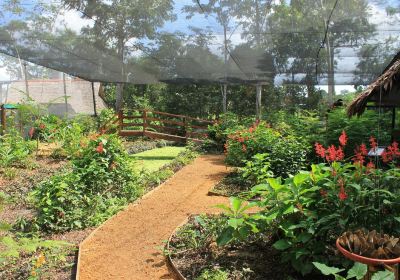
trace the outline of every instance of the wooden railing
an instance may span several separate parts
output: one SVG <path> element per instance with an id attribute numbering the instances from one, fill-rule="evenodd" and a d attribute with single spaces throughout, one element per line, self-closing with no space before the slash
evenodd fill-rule
<path id="1" fill-rule="evenodd" d="M 151 138 L 162 139 L 172 141 L 185 142 L 190 141 L 201 142 L 205 139 L 208 126 L 213 124 L 216 122 L 192 117 L 150 110 L 139 110 L 135 111 L 120 111 L 118 114 L 118 118 L 119 136 L 146 136 Z"/>

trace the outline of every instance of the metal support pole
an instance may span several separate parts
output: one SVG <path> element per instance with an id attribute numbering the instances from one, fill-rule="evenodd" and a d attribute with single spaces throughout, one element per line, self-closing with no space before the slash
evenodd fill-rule
<path id="1" fill-rule="evenodd" d="M 67 98 L 66 81 L 66 76 L 64 72 L 63 74 L 63 90 L 64 94 L 65 108 L 65 117 L 67 120 L 68 116 L 68 105 Z"/>
<path id="2" fill-rule="evenodd" d="M 23 64 L 24 75 L 25 83 L 25 89 L 27 97 L 29 98 L 29 88 L 28 81 L 27 68 L 27 64 L 25 61 Z"/>
<path id="3" fill-rule="evenodd" d="M 226 113 L 227 111 L 227 84 L 224 84 L 222 90 L 222 101 L 223 113 Z"/>
<path id="4" fill-rule="evenodd" d="M 91 82 L 92 92 L 93 100 L 94 112 L 94 116 L 97 117 L 96 101 L 95 97 L 94 82 Z"/>
<path id="5" fill-rule="evenodd" d="M 262 85 L 258 84 L 257 86 L 256 84 L 256 119 L 259 120 L 261 119 L 262 115 L 261 105 L 262 95 Z"/>

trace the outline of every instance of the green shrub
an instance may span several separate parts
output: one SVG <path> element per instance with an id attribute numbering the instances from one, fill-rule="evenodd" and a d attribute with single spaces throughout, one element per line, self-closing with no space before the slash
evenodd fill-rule
<path id="1" fill-rule="evenodd" d="M 341 151 L 346 141 L 341 140 L 343 146 L 326 149 L 324 153 L 329 155 L 328 162 L 310 166 L 312 171 L 302 171 L 284 181 L 280 178 L 266 178 L 267 183 L 255 186 L 252 190 L 254 196 L 260 196 L 261 200 L 255 204 L 262 210 L 254 216 L 246 216 L 243 209 L 247 207 L 238 199 L 233 200 L 231 208 L 224 207 L 228 212 L 230 218 L 225 229 L 218 239 L 221 245 L 236 239 L 245 239 L 251 234 L 273 229 L 278 239 L 273 246 L 282 252 L 282 261 L 290 264 L 297 270 L 304 274 L 310 273 L 313 269 L 312 262 L 342 262 L 345 258 L 338 258 L 327 253 L 332 251 L 337 237 L 345 231 L 363 228 L 369 230 L 381 230 L 386 234 L 398 236 L 400 231 L 398 214 L 400 210 L 400 169 L 393 166 L 388 170 L 376 169 L 371 162 L 364 166 L 366 153 L 359 152 L 352 163 L 341 162 L 345 156 Z M 400 152 L 397 146 L 392 144 L 391 153 L 398 155 Z M 323 147 L 319 147 L 318 153 L 322 154 Z"/>
<path id="2" fill-rule="evenodd" d="M 268 157 L 264 157 L 263 161 L 269 163 L 269 168 L 275 176 L 281 176 L 286 177 L 292 174 L 294 174 L 304 166 L 306 159 L 306 155 L 308 147 L 304 148 L 304 143 L 302 143 L 290 136 L 284 137 L 277 131 L 271 128 L 264 122 L 254 125 L 248 129 L 236 131 L 234 134 L 229 135 L 226 145 L 226 162 L 231 165 L 236 166 L 243 166 L 248 161 L 258 154 L 268 154 Z"/>
<path id="3" fill-rule="evenodd" d="M 352 154 L 357 145 L 364 143 L 368 143 L 371 135 L 379 139 L 379 145 L 386 145 L 390 144 L 391 118 L 391 113 L 382 112 L 381 116 L 378 111 L 368 110 L 360 117 L 354 117 L 349 119 L 346 115 L 345 109 L 335 109 L 328 114 L 327 118 L 326 141 L 322 141 L 321 143 L 325 143 L 326 145 L 337 144 L 337 140 L 342 131 L 345 130 L 349 138 L 349 142 L 346 147 L 345 152 L 347 154 Z"/>
<path id="4" fill-rule="evenodd" d="M 114 135 L 107 136 L 103 135 L 90 141 L 87 146 L 83 147 L 79 157 L 72 161 L 72 173 L 55 175 L 43 182 L 33 191 L 32 196 L 34 204 L 37 209 L 37 224 L 45 230 L 52 231 L 60 231 L 97 225 L 118 211 L 129 202 L 134 200 L 141 195 L 142 189 L 138 184 L 138 177 L 135 173 L 127 155 L 118 137 Z"/>
<path id="5" fill-rule="evenodd" d="M 221 115 L 217 123 L 208 127 L 208 131 L 209 139 L 215 142 L 222 152 L 223 147 L 227 140 L 229 135 L 240 129 L 250 126 L 254 120 L 251 118 L 241 118 L 237 115 L 232 113 L 226 113 Z M 210 143 L 207 144 L 210 145 Z"/>
<path id="6" fill-rule="evenodd" d="M 30 155 L 35 149 L 36 144 L 31 141 L 26 141 L 20 136 L 19 132 L 13 129 L 3 136 L 0 136 L 0 167 L 4 168 L 12 166 L 25 166 L 29 163 L 29 159 Z"/>

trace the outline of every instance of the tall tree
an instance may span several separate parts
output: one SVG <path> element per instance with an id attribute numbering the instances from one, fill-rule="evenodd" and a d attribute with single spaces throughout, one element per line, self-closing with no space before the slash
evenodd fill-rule
<path id="1" fill-rule="evenodd" d="M 328 79 L 328 91 L 329 101 L 332 102 L 334 98 L 335 73 L 337 62 L 337 55 L 345 48 L 355 48 L 363 44 L 372 36 L 375 26 L 370 21 L 370 12 L 367 0 L 358 0 L 338 1 L 335 6 L 336 0 L 322 0 L 318 1 L 304 0 L 293 0 L 289 3 L 286 1 L 281 1 L 278 5 L 274 7 L 274 13 L 270 18 L 269 26 L 270 26 L 274 44 L 274 50 L 277 55 L 278 62 L 283 69 L 294 74 L 299 73 L 306 74 L 307 80 L 312 81 L 309 77 L 312 77 L 315 72 L 315 65 L 317 53 L 320 52 L 318 63 L 318 69 L 320 73 L 326 72 Z M 326 44 L 321 45 L 324 40 Z M 323 48 L 319 51 L 320 45 Z"/>
<path id="2" fill-rule="evenodd" d="M 193 4 L 191 5 L 186 5 L 183 9 L 184 12 L 188 13 L 188 18 L 192 18 L 195 14 L 202 14 L 208 19 L 210 18 L 215 19 L 218 24 L 222 27 L 223 35 L 223 43 L 220 49 L 222 49 L 224 60 L 224 78 L 222 86 L 222 102 L 223 112 L 227 112 L 227 103 L 228 63 L 230 44 L 231 43 L 230 39 L 237 26 L 236 22 L 235 22 L 233 9 L 236 1 L 232 0 L 209 0 L 205 3 L 201 3 L 197 0 L 192 0 Z"/>
<path id="3" fill-rule="evenodd" d="M 69 9 L 77 9 L 82 12 L 84 18 L 90 18 L 94 20 L 93 26 L 87 26 L 82 32 L 95 43 L 97 47 L 102 47 L 106 50 L 114 52 L 119 60 L 123 64 L 125 64 L 129 55 L 136 51 L 143 51 L 147 47 L 137 41 L 145 39 L 154 39 L 157 34 L 157 29 L 163 25 L 167 20 L 174 20 L 175 16 L 173 12 L 173 2 L 170 0 L 148 0 L 144 1 L 136 0 L 100 0 L 96 1 L 88 0 L 63 0 Z M 123 102 L 123 83 L 118 83 L 116 93 L 116 110 L 121 109 Z M 123 66 L 120 73 L 123 78 L 126 73 Z"/>

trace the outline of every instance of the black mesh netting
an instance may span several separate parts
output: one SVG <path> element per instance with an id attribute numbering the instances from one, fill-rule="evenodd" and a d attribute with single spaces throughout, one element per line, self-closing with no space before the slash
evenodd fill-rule
<path id="1" fill-rule="evenodd" d="M 367 84 L 379 75 L 399 48 L 400 14 L 400 2 L 396 0 L 279 0 L 178 0 L 174 1 L 160 0 L 67 0 L 63 1 L 45 0 L 0 0 L 0 52 L 21 59 L 91 81 L 122 82 L 145 84 L 161 82 L 180 83 L 298 83 L 328 85 L 352 85 Z"/>

